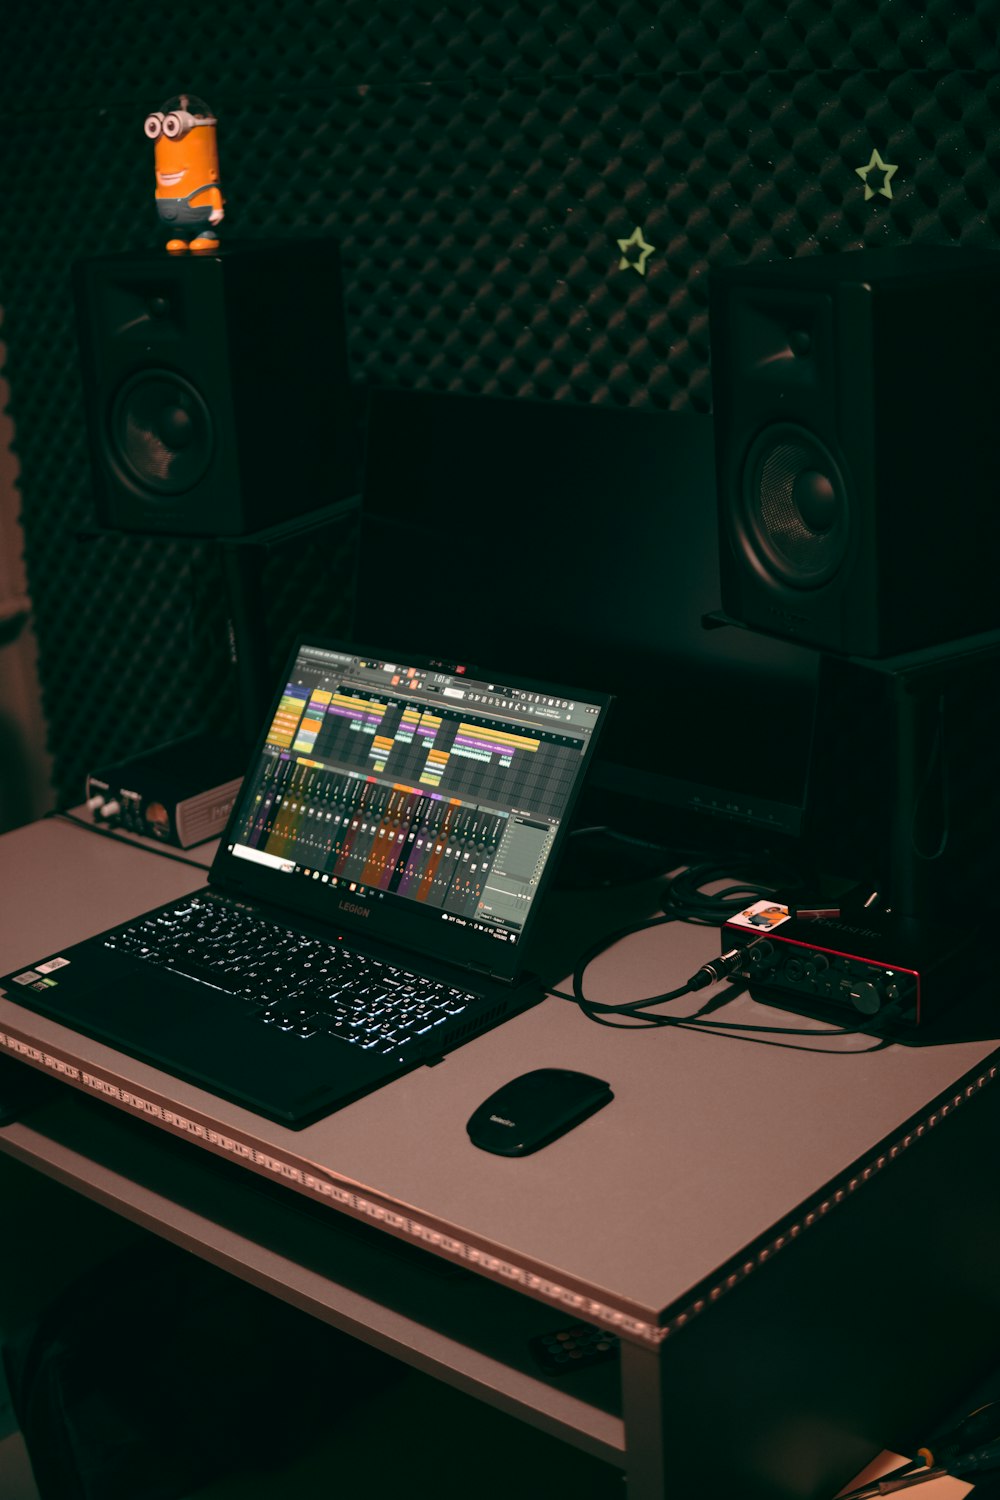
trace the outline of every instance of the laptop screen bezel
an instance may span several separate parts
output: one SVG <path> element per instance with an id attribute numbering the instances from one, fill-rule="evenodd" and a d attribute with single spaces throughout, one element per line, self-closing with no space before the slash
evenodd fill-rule
<path id="1" fill-rule="evenodd" d="M 340 937 L 391 944 L 426 957 L 512 982 L 522 973 L 530 951 L 530 939 L 568 831 L 572 814 L 613 698 L 609 694 L 503 674 L 503 684 L 511 689 L 563 698 L 597 708 L 594 730 L 584 744 L 581 766 L 524 923 L 516 941 L 507 941 L 453 920 L 433 920 L 427 907 L 382 901 L 372 894 L 352 893 L 250 860 L 233 852 L 245 814 L 244 797 L 250 793 L 247 780 L 261 760 L 274 717 L 303 648 L 343 653 L 379 660 L 402 661 L 421 669 L 498 682 L 497 674 L 466 663 L 440 661 L 413 652 L 391 654 L 384 648 L 351 641 L 324 639 L 308 634 L 296 638 L 275 690 L 210 871 L 210 883 L 233 895 L 253 899 L 312 922 L 321 922 L 333 941 Z"/>

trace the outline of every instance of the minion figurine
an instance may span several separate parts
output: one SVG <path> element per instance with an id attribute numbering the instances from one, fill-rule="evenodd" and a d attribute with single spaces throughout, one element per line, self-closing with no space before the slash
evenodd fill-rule
<path id="1" fill-rule="evenodd" d="M 219 185 L 219 168 L 215 118 L 206 103 L 192 94 L 182 94 L 169 99 L 160 109 L 148 115 L 144 124 L 145 136 L 155 143 L 155 195 L 159 219 L 171 232 L 165 248 L 171 252 L 216 250 L 220 246 L 216 228 L 224 216 L 224 200 Z"/>

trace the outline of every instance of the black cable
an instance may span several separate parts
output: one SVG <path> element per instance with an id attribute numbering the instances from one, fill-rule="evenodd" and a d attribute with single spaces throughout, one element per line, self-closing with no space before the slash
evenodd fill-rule
<path id="1" fill-rule="evenodd" d="M 735 911 L 743 909 L 751 901 L 775 897 L 781 887 L 771 879 L 737 881 L 716 892 L 706 893 L 701 887 L 732 875 L 730 865 L 704 864 L 690 867 L 668 881 L 662 914 L 618 930 L 589 947 L 577 962 L 572 979 L 572 993 L 549 987 L 546 994 L 577 1005 L 587 1019 L 611 1029 L 635 1030 L 668 1027 L 696 1030 L 756 1042 L 768 1036 L 823 1037 L 871 1035 L 863 1026 L 807 1028 L 720 1021 L 706 1016 L 703 1010 L 686 1017 L 650 1013 L 649 1007 L 669 1003 L 733 974 L 743 958 L 743 950 L 734 950 L 701 966 L 684 984 L 664 993 L 617 1004 L 594 1001 L 583 993 L 583 977 L 592 962 L 616 943 L 668 922 L 684 920 L 702 925 L 721 925 Z M 828 1051 L 824 1048 L 796 1048 L 793 1043 L 770 1043 L 794 1050 Z M 864 1051 L 878 1050 L 886 1044 L 880 1037 L 875 1046 Z M 742 984 L 726 997 L 731 999 L 743 988 Z"/>
<path id="2" fill-rule="evenodd" d="M 663 905 L 664 911 L 686 920 L 693 920 L 720 926 L 732 913 L 759 899 L 775 899 L 780 892 L 790 896 L 802 887 L 802 879 L 797 873 L 776 867 L 763 869 L 742 880 L 733 881 L 731 863 L 706 862 L 687 867 L 668 880 Z M 715 892 L 706 892 L 703 887 L 724 878 L 734 882 Z"/>
<path id="3" fill-rule="evenodd" d="M 717 1035 L 720 1039 L 741 1040 L 756 1044 L 781 1046 L 786 1050 L 796 1050 L 828 1054 L 832 1049 L 766 1041 L 772 1036 L 835 1038 L 841 1036 L 871 1036 L 870 1030 L 863 1026 L 813 1028 L 785 1027 L 708 1019 L 703 1009 L 688 1016 L 667 1016 L 648 1013 L 643 1007 L 679 998 L 691 992 L 686 985 L 660 996 L 615 1006 L 578 998 L 572 994 L 552 988 L 546 990 L 546 994 L 577 1005 L 587 1019 L 611 1029 L 634 1030 L 670 1027 Z M 888 1044 L 885 1038 L 877 1038 L 873 1047 L 852 1050 L 850 1054 L 880 1050 Z M 734 991 L 725 997 L 727 1002 L 743 991 L 734 985 Z"/>
<path id="4" fill-rule="evenodd" d="M 618 1016 L 643 1023 L 646 1028 L 662 1026 L 687 1026 L 693 1029 L 747 1032 L 800 1036 L 807 1035 L 824 1037 L 863 1034 L 861 1026 L 812 1028 L 786 1027 L 705 1019 L 702 1010 L 684 1017 L 647 1014 L 645 1008 L 651 1005 L 665 1003 L 692 993 L 691 985 L 686 984 L 673 991 L 631 1002 L 612 1004 L 590 1000 L 583 996 L 553 989 L 546 990 L 547 995 L 577 1004 L 595 1023 L 614 1026 L 614 1021 L 604 1018 Z M 734 985 L 726 1000 L 734 999 L 743 991 L 743 985 Z"/>
<path id="5" fill-rule="evenodd" d="M 107 838 L 136 849 L 198 869 L 207 877 L 208 867 L 200 862 L 169 850 L 165 846 L 138 842 L 114 829 L 95 824 L 66 809 L 51 809 L 43 815 L 47 819 L 61 819 L 72 823 L 91 833 Z"/>
<path id="6" fill-rule="evenodd" d="M 570 1000 L 584 1007 L 608 1013 L 628 1011 L 676 999 L 720 977 L 716 972 L 699 983 L 695 975 L 678 989 L 618 1006 L 588 1001 L 582 991 L 582 976 L 595 959 L 619 942 L 655 927 L 679 920 L 708 922 L 711 917 L 717 925 L 736 909 L 740 909 L 750 901 L 775 894 L 772 887 L 750 882 L 739 883 L 710 896 L 697 888 L 729 874 L 728 866 L 703 865 L 693 866 L 670 881 L 661 914 L 616 930 L 590 946 L 578 959 L 574 973 L 572 996 L 554 989 L 547 991 L 555 997 Z M 698 975 L 708 967 L 703 965 Z"/>

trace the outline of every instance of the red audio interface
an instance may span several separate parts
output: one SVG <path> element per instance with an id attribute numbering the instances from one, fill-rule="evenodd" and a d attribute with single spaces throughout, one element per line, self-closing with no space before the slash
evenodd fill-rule
<path id="1" fill-rule="evenodd" d="M 738 971 L 748 982 L 752 998 L 788 1009 L 842 1022 L 854 1018 L 861 1024 L 877 1019 L 905 1029 L 918 1026 L 959 996 L 970 945 L 970 934 L 860 911 L 850 915 L 793 915 L 787 906 L 761 899 L 727 922 L 722 931 L 723 950 L 742 948 L 744 957 Z"/>

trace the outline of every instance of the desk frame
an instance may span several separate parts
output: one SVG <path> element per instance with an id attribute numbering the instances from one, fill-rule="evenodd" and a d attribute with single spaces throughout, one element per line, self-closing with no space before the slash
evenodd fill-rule
<path id="1" fill-rule="evenodd" d="M 409 1246 L 404 1260 L 393 1259 L 393 1225 L 369 1226 L 364 1256 L 347 1230 L 357 1217 L 344 1204 L 320 1204 L 307 1214 L 295 1191 L 281 1185 L 263 1208 L 253 1173 L 229 1163 L 224 1177 L 208 1152 L 67 1085 L 27 1120 L 0 1130 L 0 1150 L 140 1225 L 423 1371 L 624 1470 L 630 1500 L 677 1500 L 691 1494 L 723 1500 L 825 1500 L 888 1444 L 900 1449 L 994 1364 L 1000 1329 L 1000 1279 L 995 1274 L 1000 1208 L 994 1165 L 1000 1151 L 1000 1095 L 992 1041 L 885 1064 L 885 1077 L 921 1100 L 919 1113 L 900 1120 L 891 1137 L 867 1131 L 869 1148 L 838 1180 L 814 1180 L 812 1196 L 722 1261 L 712 1260 L 679 1299 L 662 1299 L 631 1325 L 628 1279 L 588 1290 L 623 1321 L 620 1379 L 613 1366 L 595 1367 L 561 1385 L 534 1370 L 527 1347 L 529 1336 L 587 1316 L 556 1296 L 509 1283 L 480 1262 L 451 1282 L 442 1273 L 443 1252 Z M 71 857 L 66 889 L 83 893 L 73 916 L 80 937 L 97 930 L 102 896 L 79 878 L 81 860 L 92 877 L 150 866 L 138 890 L 127 879 L 110 920 L 120 920 L 170 897 L 147 886 L 194 889 L 196 872 L 133 854 L 67 826 L 59 835 L 41 825 L 0 841 L 0 854 L 40 851 L 40 874 L 50 874 L 54 842 Z M 560 1045 L 597 1046 L 565 1007 L 551 1010 L 461 1048 L 445 1087 L 453 1119 L 463 1077 L 511 1060 L 503 1051 L 550 1025 Z M 73 1034 L 33 1017 L 10 996 L 0 1002 L 0 1033 L 63 1051 L 76 1044 Z M 33 909 L 23 858 L 19 858 L 20 904 L 32 929 L 3 944 L 15 965 L 44 950 L 54 919 Z M 638 1212 L 672 1179 L 646 1171 L 638 1157 L 630 1189 Z M 719 1045 L 719 1065 L 744 1084 L 749 1055 Z M 632 1094 L 658 1086 L 646 1052 L 628 1051 L 629 1066 L 650 1068 Z M 712 933 L 661 931 L 660 942 L 711 945 Z M 615 1074 L 623 1096 L 597 1120 L 627 1119 L 626 1074 Z M 411 1212 L 433 1224 L 433 1209 L 410 1197 Z M 602 1185 L 598 1162 L 588 1188 L 599 1202 Z M 326 1139 L 358 1141 L 346 1123 Z M 162 1094 L 173 1082 L 145 1069 Z M 517 1239 L 494 1253 L 517 1258 Z M 792 1117 L 787 1147 L 796 1149 Z M 676 961 L 690 972 L 688 951 Z"/>

